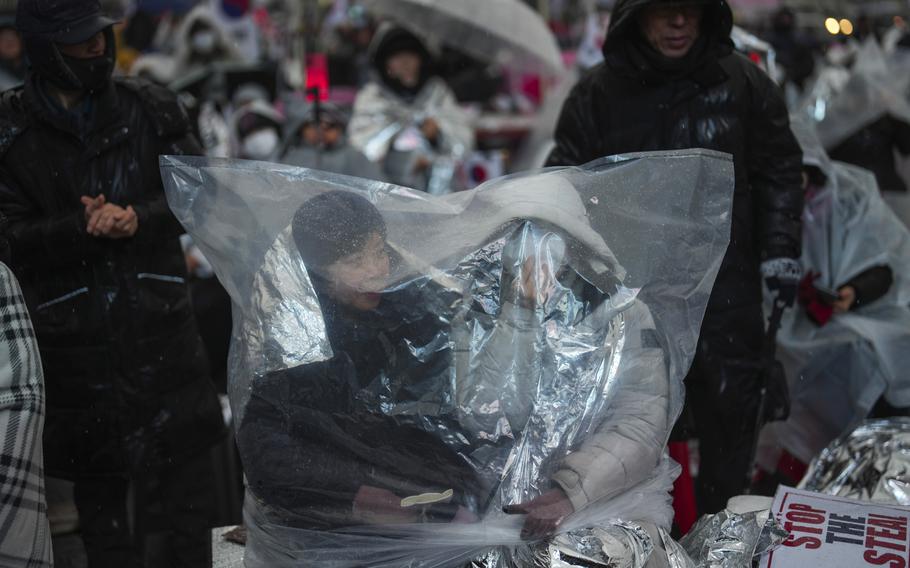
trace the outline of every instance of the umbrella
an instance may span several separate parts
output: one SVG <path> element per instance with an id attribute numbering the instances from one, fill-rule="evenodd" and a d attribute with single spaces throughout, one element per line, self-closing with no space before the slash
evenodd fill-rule
<path id="1" fill-rule="evenodd" d="M 564 70 L 561 54 L 554 35 L 540 16 L 520 0 L 367 0 L 366 6 L 373 14 L 390 18 L 419 35 L 425 35 L 430 32 L 434 40 L 460 49 L 476 58 L 526 70 L 548 71 L 554 75 L 561 74 Z"/>

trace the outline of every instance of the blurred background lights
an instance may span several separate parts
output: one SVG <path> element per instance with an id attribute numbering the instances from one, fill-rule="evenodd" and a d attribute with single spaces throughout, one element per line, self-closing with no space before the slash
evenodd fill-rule
<path id="1" fill-rule="evenodd" d="M 835 35 L 840 32 L 840 24 L 837 19 L 833 18 L 834 17 L 830 17 L 825 20 L 825 27 L 830 34 Z"/>
<path id="2" fill-rule="evenodd" d="M 839 23 L 840 31 L 845 35 L 850 35 L 854 32 L 854 27 L 851 21 L 847 19 L 841 19 Z"/>

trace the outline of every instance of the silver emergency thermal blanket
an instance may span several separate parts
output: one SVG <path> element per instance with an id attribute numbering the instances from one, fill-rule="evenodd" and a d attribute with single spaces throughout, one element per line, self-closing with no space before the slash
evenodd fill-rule
<path id="1" fill-rule="evenodd" d="M 725 154 L 694 150 L 606 158 L 581 168 L 552 169 L 494 180 L 477 189 L 439 197 L 383 183 L 272 164 L 163 156 L 162 172 L 171 208 L 211 263 L 233 301 L 234 322 L 228 386 L 246 479 L 245 522 L 249 530 L 245 566 L 392 567 L 522 566 L 546 539 L 522 540 L 525 516 L 503 510 L 545 495 L 563 494 L 575 512 L 560 517 L 553 554 L 591 554 L 602 536 L 601 562 L 622 538 L 621 523 L 668 528 L 673 514 L 668 493 L 678 470 L 663 450 L 682 403 L 683 379 L 691 363 L 706 305 L 730 236 L 733 163 Z M 632 566 L 643 566 L 654 547 L 679 555 L 657 530 L 654 538 L 622 542 Z"/>
<path id="2" fill-rule="evenodd" d="M 407 101 L 378 81 L 370 82 L 358 93 L 348 127 L 349 143 L 373 162 L 380 163 L 389 180 L 404 186 L 423 190 L 436 195 L 448 193 L 455 183 L 456 166 L 473 150 L 474 132 L 472 117 L 459 106 L 451 89 L 440 78 L 431 78 L 412 101 Z M 439 141 L 433 146 L 422 135 L 421 126 L 426 119 L 432 119 L 439 125 Z M 431 164 L 427 169 L 418 168 L 418 163 L 422 158 Z"/>
<path id="3" fill-rule="evenodd" d="M 697 568 L 751 568 L 756 560 L 780 545 L 788 536 L 787 531 L 783 530 L 768 509 L 756 511 L 734 511 L 726 509 L 716 514 L 703 516 L 680 543 L 694 561 Z"/>
<path id="4" fill-rule="evenodd" d="M 789 420 L 766 425 L 760 443 L 760 463 L 770 471 L 774 470 L 780 449 L 784 449 L 804 463 L 808 463 L 833 440 L 855 428 L 866 416 L 881 396 L 896 408 L 910 406 L 910 326 L 910 233 L 881 198 L 873 173 L 860 168 L 830 160 L 805 119 L 793 118 L 792 127 L 803 148 L 805 164 L 819 168 L 827 177 L 827 184 L 808 193 L 803 215 L 803 272 L 818 274 L 816 284 L 835 291 L 869 268 L 886 266 L 892 270 L 894 282 L 885 296 L 869 304 L 833 317 L 822 327 L 811 320 L 804 306 L 799 305 L 785 314 L 778 340 L 778 357 L 784 365 L 791 391 L 792 406 Z"/>
<path id="5" fill-rule="evenodd" d="M 816 122 L 820 140 L 826 149 L 832 149 L 864 128 L 887 115 L 904 122 L 910 122 L 910 102 L 907 97 L 910 86 L 910 68 L 904 55 L 886 56 L 875 40 L 871 39 L 863 44 L 857 55 L 855 63 L 849 71 L 836 68 L 823 69 L 798 105 L 798 114 L 808 117 Z"/>
<path id="6" fill-rule="evenodd" d="M 801 483 L 800 488 L 822 493 L 861 500 L 910 506 L 910 418 L 892 418 L 881 420 L 871 420 L 864 423 L 853 431 L 832 443 L 813 461 L 807 474 Z"/>

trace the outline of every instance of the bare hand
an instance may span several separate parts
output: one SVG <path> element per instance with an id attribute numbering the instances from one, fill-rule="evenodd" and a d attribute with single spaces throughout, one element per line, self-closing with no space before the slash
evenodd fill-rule
<path id="1" fill-rule="evenodd" d="M 79 199 L 85 208 L 85 219 L 87 223 L 92 215 L 106 203 L 106 197 L 102 194 L 94 198 L 87 196 L 83 196 Z"/>
<path id="2" fill-rule="evenodd" d="M 525 514 L 526 518 L 521 534 L 522 540 L 540 540 L 553 535 L 564 520 L 574 512 L 574 507 L 563 490 L 556 487 L 531 501 L 522 504 L 505 506 L 504 512 L 508 514 Z"/>
<path id="3" fill-rule="evenodd" d="M 138 229 L 138 217 L 131 205 L 125 209 L 113 204 L 107 203 L 93 211 L 87 222 L 86 232 L 94 236 L 115 239 L 127 238 L 134 236 Z"/>
<path id="4" fill-rule="evenodd" d="M 437 142 L 440 135 L 440 128 L 438 122 L 432 118 L 428 118 L 421 124 L 421 131 L 424 137 L 430 142 L 435 144 Z"/>
<path id="5" fill-rule="evenodd" d="M 376 524 L 412 523 L 417 521 L 417 511 L 413 508 L 401 508 L 401 498 L 390 491 L 372 486 L 363 485 L 359 489 L 354 499 L 353 506 L 353 512 L 357 517 L 365 522 Z"/>
<path id="6" fill-rule="evenodd" d="M 519 294 L 522 304 L 530 306 L 539 305 L 545 303 L 554 286 L 554 279 L 548 264 L 543 262 L 538 268 L 536 261 L 533 257 L 529 257 L 523 264 L 518 282 Z"/>
<path id="7" fill-rule="evenodd" d="M 856 299 L 856 290 L 851 286 L 844 286 L 838 290 L 839 299 L 832 303 L 835 313 L 841 314 L 850 311 L 854 304 Z"/>

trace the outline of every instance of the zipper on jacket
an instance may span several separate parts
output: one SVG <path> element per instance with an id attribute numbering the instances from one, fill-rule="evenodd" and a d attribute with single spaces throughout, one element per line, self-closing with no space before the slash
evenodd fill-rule
<path id="1" fill-rule="evenodd" d="M 138 273 L 137 278 L 141 280 L 153 280 L 171 283 L 181 284 L 185 284 L 186 280 L 182 277 L 162 275 L 149 273 Z"/>
<path id="2" fill-rule="evenodd" d="M 39 311 L 60 303 L 67 301 L 80 295 L 85 294 L 89 291 L 87 287 L 82 287 L 55 299 L 49 301 L 41 304 L 36 307 L 36 311 Z"/>

